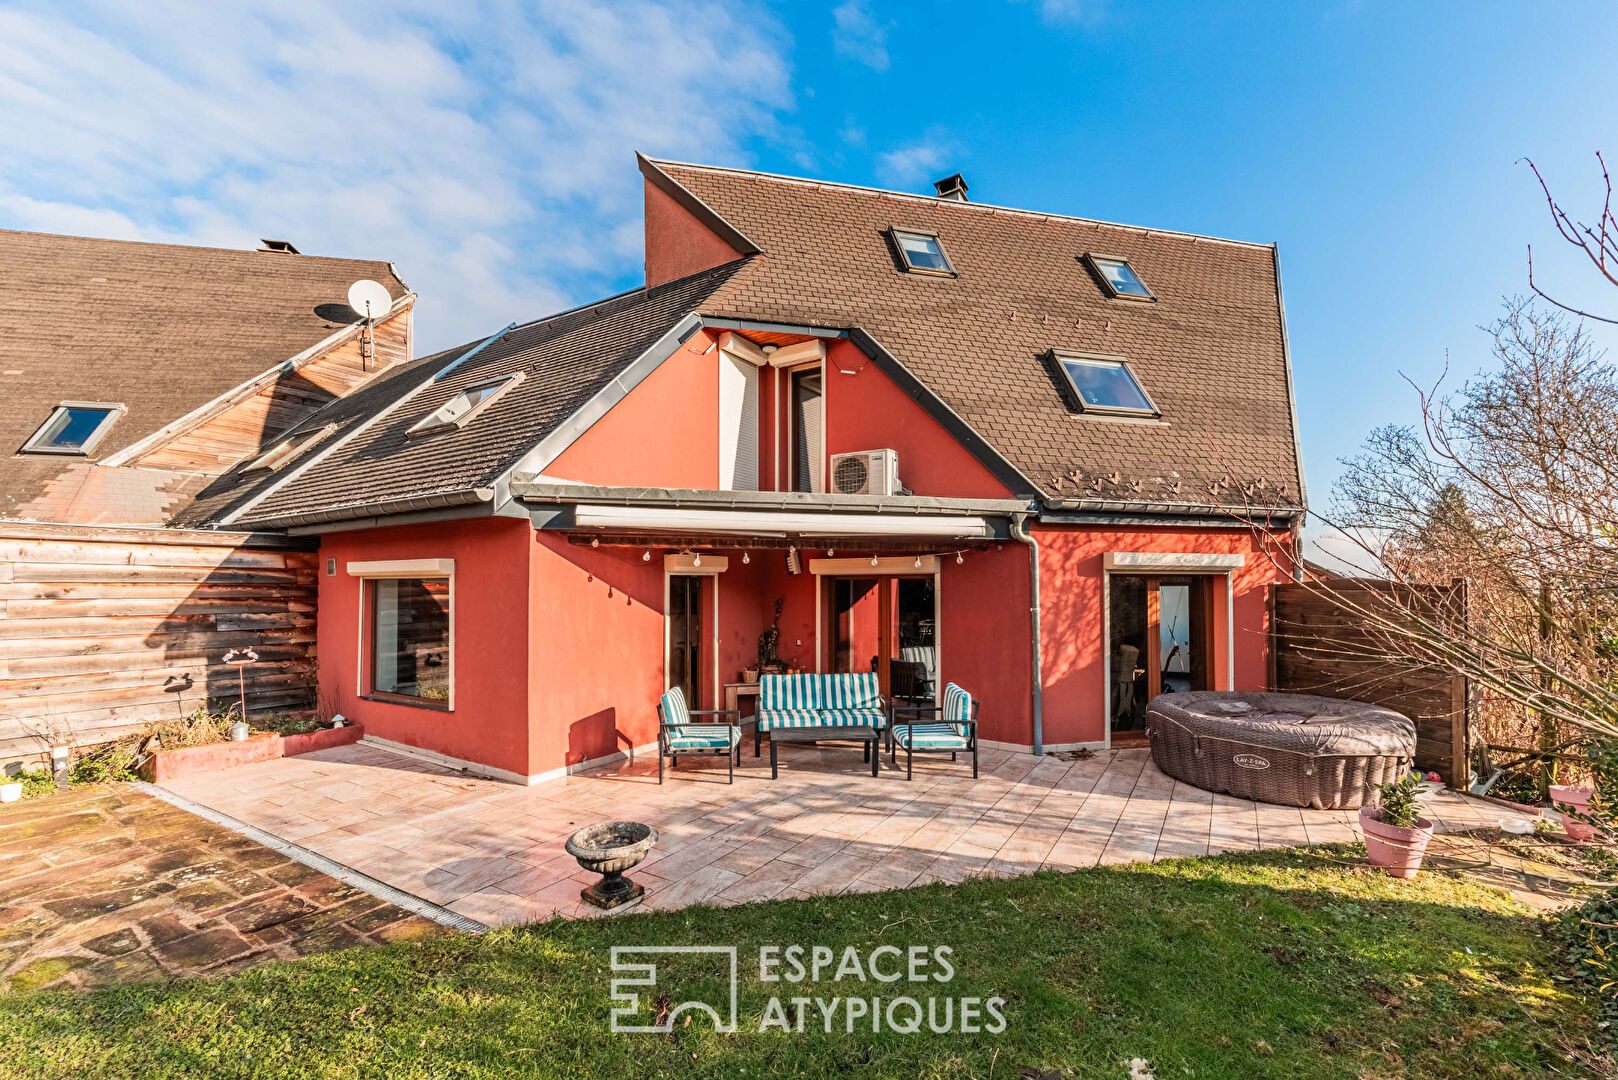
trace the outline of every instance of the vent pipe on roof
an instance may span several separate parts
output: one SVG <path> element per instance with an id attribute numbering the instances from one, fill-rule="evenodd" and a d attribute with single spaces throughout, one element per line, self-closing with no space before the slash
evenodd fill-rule
<path id="1" fill-rule="evenodd" d="M 968 186 L 961 173 L 957 173 L 935 182 L 934 187 L 939 198 L 965 202 L 969 201 L 967 194 Z"/>
<path id="2" fill-rule="evenodd" d="M 299 251 L 289 240 L 261 238 L 261 246 L 260 251 L 298 255 Z"/>

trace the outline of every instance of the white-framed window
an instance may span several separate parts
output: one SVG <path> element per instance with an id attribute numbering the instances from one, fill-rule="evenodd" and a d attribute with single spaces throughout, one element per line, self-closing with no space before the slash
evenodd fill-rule
<path id="1" fill-rule="evenodd" d="M 1154 417 L 1161 414 L 1123 357 L 1053 351 L 1052 356 L 1058 369 L 1064 377 L 1080 412 L 1134 416 Z"/>
<path id="2" fill-rule="evenodd" d="M 1155 296 L 1129 262 L 1124 257 L 1087 253 L 1083 257 L 1100 281 L 1110 297 L 1130 300 L 1155 301 Z"/>
<path id="3" fill-rule="evenodd" d="M 245 467 L 242 472 L 279 471 L 307 450 L 325 439 L 335 431 L 337 425 L 329 424 L 324 427 L 297 433 L 281 440 Z"/>
<path id="4" fill-rule="evenodd" d="M 906 270 L 915 273 L 955 276 L 955 272 L 944 250 L 938 234 L 926 231 L 901 229 L 896 227 L 890 230 L 896 248 Z"/>
<path id="5" fill-rule="evenodd" d="M 524 372 L 516 372 L 492 378 L 469 385 L 457 393 L 451 400 L 418 421 L 407 432 L 413 435 L 425 434 L 447 429 L 464 427 L 512 387 L 522 381 Z"/>
<path id="6" fill-rule="evenodd" d="M 21 453 L 88 455 L 105 436 L 124 410 L 123 404 L 68 401 L 59 404 L 20 449 Z"/>

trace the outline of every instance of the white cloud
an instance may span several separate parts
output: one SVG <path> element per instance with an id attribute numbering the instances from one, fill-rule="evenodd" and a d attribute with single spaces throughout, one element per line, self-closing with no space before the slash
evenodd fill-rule
<path id="1" fill-rule="evenodd" d="M 76 5 L 25 4 L 0 13 L 0 226 L 249 248 L 261 236 L 288 237 L 307 253 L 391 259 L 422 297 L 417 335 L 424 352 L 600 294 L 637 267 L 641 184 L 632 150 L 693 159 L 736 160 L 751 137 L 772 132 L 789 101 L 785 32 L 767 17 L 722 0 L 546 0 L 458 6 L 407 0 L 333 5 L 297 0 L 262 7 L 156 0 L 135 4 L 97 0 Z"/>
<path id="2" fill-rule="evenodd" d="M 887 151 L 878 156 L 875 173 L 882 184 L 895 188 L 911 188 L 921 182 L 940 178 L 945 173 L 957 170 L 946 166 L 949 156 L 955 152 L 948 140 L 939 135 L 930 135 L 922 139 Z"/>
<path id="3" fill-rule="evenodd" d="M 888 70 L 890 61 L 886 46 L 887 28 L 876 20 L 865 6 L 864 0 L 847 0 L 832 10 L 834 24 L 834 45 L 837 53 L 854 59 L 878 71 Z"/>
<path id="4" fill-rule="evenodd" d="M 1042 17 L 1048 22 L 1074 22 L 1093 27 L 1104 19 L 1108 0 L 1040 0 Z"/>

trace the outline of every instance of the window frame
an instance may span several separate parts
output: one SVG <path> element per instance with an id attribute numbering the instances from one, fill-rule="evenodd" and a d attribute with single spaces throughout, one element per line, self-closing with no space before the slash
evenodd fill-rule
<path id="1" fill-rule="evenodd" d="M 1125 356 L 1060 349 L 1054 349 L 1048 354 L 1079 414 L 1150 419 L 1160 418 L 1162 413 L 1133 366 Z M 1148 408 L 1088 404 L 1066 365 L 1067 360 L 1120 366 L 1147 403 Z"/>
<path id="2" fill-rule="evenodd" d="M 336 430 L 337 424 L 328 424 L 323 427 L 295 433 L 279 440 L 266 451 L 254 459 L 241 470 L 244 476 L 262 472 L 277 472 L 329 437 Z"/>
<path id="3" fill-rule="evenodd" d="M 347 574 L 358 579 L 359 634 L 356 661 L 356 679 L 357 695 L 360 699 L 447 713 L 455 712 L 456 682 L 456 646 L 455 559 L 424 559 L 347 563 Z M 445 580 L 448 586 L 447 693 L 444 701 L 376 689 L 376 607 L 378 595 L 376 586 L 381 580 Z"/>
<path id="4" fill-rule="evenodd" d="M 938 232 L 933 230 L 893 226 L 889 226 L 888 233 L 890 242 L 904 272 L 927 276 L 956 278 L 958 274 Z M 913 263 L 900 238 L 902 235 L 930 239 L 937 244 L 939 254 L 945 265 L 944 269 L 918 266 Z"/>
<path id="5" fill-rule="evenodd" d="M 1104 290 L 1108 298 L 1141 303 L 1157 303 L 1155 292 L 1127 257 L 1097 252 L 1086 252 L 1081 258 Z M 1120 292 L 1114 286 L 1101 267 L 1101 263 L 1117 263 L 1125 266 L 1145 290 L 1147 295 L 1143 296 Z"/>
<path id="6" fill-rule="evenodd" d="M 89 456 L 106 436 L 112 427 L 127 409 L 122 403 L 78 401 L 62 401 L 52 408 L 47 417 L 24 442 L 16 453 L 23 454 L 47 454 L 77 456 Z M 77 447 L 58 447 L 39 444 L 43 434 L 60 415 L 68 410 L 97 410 L 107 413 L 84 441 Z"/>
<path id="7" fill-rule="evenodd" d="M 468 383 L 460 389 L 447 401 L 418 420 L 408 428 L 406 434 L 410 436 L 430 434 L 446 430 L 464 428 L 483 411 L 490 407 L 511 389 L 522 382 L 526 373 L 521 370 Z M 434 422 L 434 418 L 461 397 L 474 390 L 495 385 L 495 390 L 454 420 Z"/>

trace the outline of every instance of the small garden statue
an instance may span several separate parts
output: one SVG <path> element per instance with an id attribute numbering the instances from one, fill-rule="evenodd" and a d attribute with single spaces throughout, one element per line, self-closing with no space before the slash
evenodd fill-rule
<path id="1" fill-rule="evenodd" d="M 780 639 L 779 622 L 783 608 L 783 599 L 779 598 L 775 601 L 772 625 L 760 635 L 758 651 L 758 667 L 761 672 L 776 672 L 782 667 L 778 653 L 779 637 Z"/>

